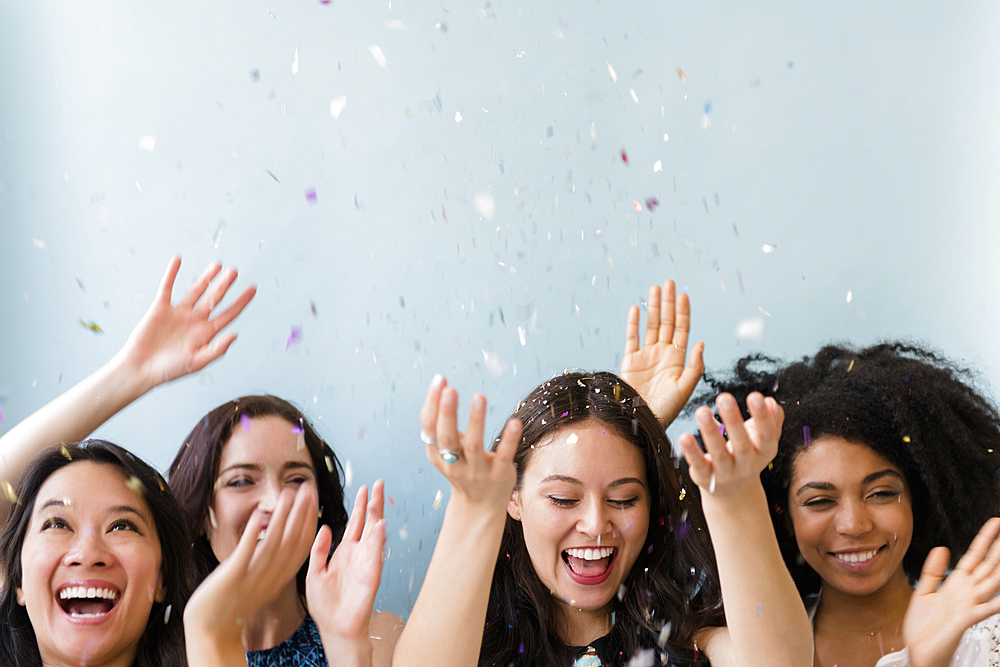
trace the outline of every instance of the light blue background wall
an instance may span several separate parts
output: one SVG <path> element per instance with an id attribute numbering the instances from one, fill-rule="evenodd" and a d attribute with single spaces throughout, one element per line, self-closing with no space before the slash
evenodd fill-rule
<path id="1" fill-rule="evenodd" d="M 720 366 L 753 349 L 795 357 L 833 338 L 865 343 L 899 335 L 927 340 L 996 380 L 998 177 L 1000 173 L 1000 6 L 995 2 L 620 2 L 354 3 L 346 2 L 55 2 L 0 0 L 0 405 L 3 431 L 110 358 L 147 307 L 170 255 L 182 253 L 181 287 L 214 258 L 240 267 L 240 285 L 257 282 L 260 293 L 234 327 L 241 336 L 223 362 L 144 398 L 100 430 L 164 468 L 201 413 L 239 394 L 267 391 L 295 400 L 311 415 L 353 469 L 355 485 L 384 476 L 389 494 L 389 548 L 378 606 L 407 615 L 418 590 L 442 516 L 430 506 L 444 480 L 425 462 L 415 417 L 433 373 L 444 372 L 466 400 L 473 390 L 487 393 L 493 430 L 528 389 L 564 367 L 617 367 L 626 308 L 644 297 L 649 285 L 671 276 L 689 291 L 694 305 L 694 337 L 706 341 L 709 366 Z M 765 322 L 760 341 L 737 340 L 735 328 L 749 317 Z M 482 217 L 473 202 L 478 192 L 496 202 L 493 219 Z M 653 197 L 662 205 L 637 215 L 632 202 Z M 302 326 L 302 345 L 285 351 L 292 326 Z M 483 354 L 496 355 L 504 371 L 490 374 Z M 103 336 L 80 327 L 80 319 L 99 323 Z M 343 96 L 347 103 L 334 119 L 330 101 Z M 152 152 L 137 148 L 145 135 L 156 137 Z"/>

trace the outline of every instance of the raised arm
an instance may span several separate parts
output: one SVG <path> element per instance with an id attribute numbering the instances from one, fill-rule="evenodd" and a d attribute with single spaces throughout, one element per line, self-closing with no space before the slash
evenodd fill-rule
<path id="1" fill-rule="evenodd" d="M 627 317 L 625 354 L 622 361 L 620 376 L 638 391 L 665 428 L 675 419 L 689 399 L 704 371 L 703 355 L 704 344 L 699 342 L 693 347 L 689 364 L 685 366 L 690 324 L 690 305 L 687 295 L 682 293 L 677 297 L 674 282 L 668 279 L 662 288 L 654 284 L 649 290 L 647 322 L 643 345 L 640 349 L 640 311 L 638 305 L 631 306 Z"/>
<path id="2" fill-rule="evenodd" d="M 314 488 L 303 486 L 296 492 L 284 491 L 269 518 L 264 538 L 259 538 L 264 515 L 256 510 L 248 522 L 235 551 L 206 578 L 190 598 L 184 610 L 184 621 L 186 648 L 189 665 L 201 667 L 247 667 L 242 638 L 244 619 L 251 617 L 272 600 L 299 568 L 309 552 L 317 519 L 317 500 Z"/>
<path id="3" fill-rule="evenodd" d="M 230 306 L 213 317 L 212 312 L 223 299 L 237 276 L 236 269 L 228 269 L 219 281 L 210 284 L 222 268 L 217 262 L 209 265 L 177 305 L 171 305 L 171 294 L 181 259 L 176 255 L 169 263 L 153 302 L 120 351 L 106 364 L 64 393 L 17 424 L 0 439 L 0 479 L 16 484 L 25 468 L 41 449 L 55 443 L 76 442 L 85 438 L 119 411 L 158 385 L 197 371 L 224 354 L 235 339 L 235 334 L 219 332 L 236 318 L 253 297 L 257 288 L 247 287 Z M 0 519 L 7 516 L 10 501 L 0 494 Z"/>
<path id="4" fill-rule="evenodd" d="M 500 546 L 508 503 L 516 480 L 513 458 L 521 433 L 521 423 L 513 419 L 508 422 L 495 452 L 483 452 L 483 435 L 486 401 L 482 395 L 473 395 L 467 431 L 464 435 L 457 430 L 458 395 L 441 376 L 436 376 L 430 387 L 421 415 L 421 436 L 427 444 L 427 455 L 430 461 L 450 482 L 451 493 L 441 529 L 424 582 L 411 614 L 397 644 L 393 661 L 394 667 L 425 667 L 431 664 L 446 667 L 476 667 L 479 657 L 493 572 Z"/>
<path id="5" fill-rule="evenodd" d="M 369 503 L 367 486 L 358 489 L 353 510 L 341 542 L 328 560 L 332 536 L 329 526 L 321 527 L 312 549 L 306 583 L 306 589 L 309 611 L 317 625 L 329 664 L 341 667 L 366 667 L 390 664 L 397 632 L 396 627 L 403 624 L 396 614 L 373 612 L 373 605 L 380 582 L 382 567 L 382 551 L 385 541 L 384 501 L 383 482 L 379 480 L 372 486 L 372 497 Z"/>
<path id="6" fill-rule="evenodd" d="M 800 597 L 781 556 L 770 518 L 760 473 L 775 456 L 784 413 L 774 400 L 753 392 L 747 400 L 751 418 L 745 425 L 735 398 L 721 393 L 715 402 L 729 441 L 707 407 L 698 408 L 696 417 L 706 452 L 702 450 L 693 436 L 685 433 L 679 440 L 693 480 L 701 489 L 702 504 L 717 559 L 727 624 L 727 628 L 706 630 L 701 641 L 712 664 L 717 667 L 810 667 L 813 656 L 812 630 Z"/>

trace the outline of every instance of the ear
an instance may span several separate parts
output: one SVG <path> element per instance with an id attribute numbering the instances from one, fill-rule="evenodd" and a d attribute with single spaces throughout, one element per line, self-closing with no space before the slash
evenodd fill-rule
<path id="1" fill-rule="evenodd" d="M 514 489 L 509 500 L 507 508 L 508 515 L 513 519 L 519 521 L 521 520 L 521 511 L 519 501 L 518 489 Z"/>
<path id="2" fill-rule="evenodd" d="M 163 582 L 162 570 L 158 575 L 156 589 L 154 594 L 154 598 L 157 603 L 162 603 L 166 600 L 166 596 L 167 590 Z"/>

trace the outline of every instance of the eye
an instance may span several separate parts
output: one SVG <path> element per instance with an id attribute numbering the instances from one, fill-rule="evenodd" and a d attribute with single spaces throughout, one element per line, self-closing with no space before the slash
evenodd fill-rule
<path id="1" fill-rule="evenodd" d="M 900 492 L 893 490 L 885 489 L 887 490 L 882 490 L 876 491 L 869 496 L 869 498 L 879 500 L 894 500 L 900 496 Z"/>
<path id="2" fill-rule="evenodd" d="M 638 501 L 638 496 L 627 499 L 620 500 L 612 499 L 608 502 L 616 507 L 623 508 L 631 507 L 635 506 Z"/>
<path id="3" fill-rule="evenodd" d="M 233 479 L 226 483 L 226 488 L 242 488 L 247 487 L 253 485 L 253 480 L 248 477 L 242 476 Z"/>
<path id="4" fill-rule="evenodd" d="M 126 519 L 121 519 L 114 522 L 109 528 L 109 532 L 128 531 L 139 533 L 141 533 L 135 523 Z"/>
<path id="5" fill-rule="evenodd" d="M 55 528 L 56 529 L 68 529 L 69 527 L 67 523 L 63 519 L 59 517 L 51 517 L 43 522 L 41 529 L 46 530 Z"/>
<path id="6" fill-rule="evenodd" d="M 290 484 L 297 485 L 301 485 L 310 481 L 308 477 L 302 476 L 296 476 L 289 479 L 288 482 Z"/>
<path id="7" fill-rule="evenodd" d="M 834 501 L 829 498 L 814 498 L 802 504 L 806 507 L 817 509 L 823 509 L 832 505 L 833 505 Z"/>
<path id="8" fill-rule="evenodd" d="M 570 507 L 576 504 L 577 501 L 573 499 L 562 498 L 550 495 L 549 494 L 548 498 L 550 502 L 559 507 Z"/>

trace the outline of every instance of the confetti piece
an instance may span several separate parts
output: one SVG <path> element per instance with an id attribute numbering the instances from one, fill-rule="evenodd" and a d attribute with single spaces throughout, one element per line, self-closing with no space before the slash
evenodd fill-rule
<path id="1" fill-rule="evenodd" d="M 386 25 L 389 29 L 398 30 L 407 30 L 408 26 L 399 20 L 386 20 Z"/>
<path id="2" fill-rule="evenodd" d="M 2 483 L 3 492 L 8 501 L 12 504 L 19 504 L 19 500 L 12 486 L 8 481 L 4 480 Z"/>
<path id="3" fill-rule="evenodd" d="M 172 609 L 172 605 L 168 604 L 165 609 L 164 614 L 164 625 L 168 625 L 170 618 Z"/>
<path id="4" fill-rule="evenodd" d="M 253 82 L 260 82 L 260 70 L 256 68 L 249 70 L 249 76 Z"/>
<path id="5" fill-rule="evenodd" d="M 84 328 L 96 333 L 103 333 L 103 331 L 94 321 L 86 322 L 80 319 L 79 324 Z"/>
<path id="6" fill-rule="evenodd" d="M 486 192 L 474 193 L 473 200 L 473 205 L 481 217 L 488 221 L 492 221 L 495 216 L 495 198 L 493 194 Z"/>
<path id="7" fill-rule="evenodd" d="M 143 135 L 140 139 L 138 144 L 138 148 L 145 151 L 149 152 L 153 152 L 155 146 L 156 138 L 151 135 Z"/>
<path id="8" fill-rule="evenodd" d="M 709 485 L 708 492 L 710 495 L 714 493 L 716 486 L 716 477 L 714 471 L 711 475 Z"/>
<path id="9" fill-rule="evenodd" d="M 629 92 L 634 102 L 638 104 L 639 102 L 637 95 L 634 89 L 629 89 Z"/>
<path id="10" fill-rule="evenodd" d="M 662 166 L 662 162 L 661 160 L 657 160 L 653 165 L 653 169 L 654 173 L 656 173 L 661 172 L 663 168 Z"/>
<path id="11" fill-rule="evenodd" d="M 286 353 L 294 346 L 296 346 L 302 341 L 302 326 L 292 326 L 289 336 L 286 342 Z"/>
<path id="12" fill-rule="evenodd" d="M 441 504 L 443 495 L 442 490 L 438 489 L 436 493 L 432 505 L 432 510 L 440 509 Z"/>
<path id="13" fill-rule="evenodd" d="M 344 467 L 345 488 L 350 488 L 353 484 L 353 468 L 350 460 L 346 460 Z"/>
<path id="14" fill-rule="evenodd" d="M 629 660 L 628 667 L 652 667 L 655 663 L 655 652 L 651 649 L 639 649 L 631 659 Z"/>
<path id="15" fill-rule="evenodd" d="M 332 99 L 330 105 L 330 114 L 335 120 L 338 119 L 341 113 L 347 105 L 347 99 L 346 95 L 341 95 Z"/>
<path id="16" fill-rule="evenodd" d="M 462 122 L 463 118 L 461 112 L 456 110 L 455 115 L 455 122 L 458 123 Z"/>
<path id="17" fill-rule="evenodd" d="M 312 314 L 314 318 L 318 316 L 317 309 L 315 303 L 312 301 L 310 301 L 310 307 Z"/>
<path id="18" fill-rule="evenodd" d="M 758 618 L 762 610 L 762 603 L 758 603 L 758 604 L 757 614 Z"/>
<path id="19" fill-rule="evenodd" d="M 846 302 L 849 303 L 852 301 L 853 297 L 852 291 L 848 291 L 847 295 L 846 296 Z"/>
<path id="20" fill-rule="evenodd" d="M 759 317 L 753 317 L 741 320 L 738 324 L 735 330 L 735 335 L 738 340 L 751 340 L 756 341 L 762 339 L 765 324 L 763 318 Z"/>
<path id="21" fill-rule="evenodd" d="M 596 129 L 595 124 L 593 121 L 590 128 L 590 132 L 592 139 L 596 139 Z"/>
<path id="22" fill-rule="evenodd" d="M 266 170 L 269 175 L 274 179 L 274 181 L 280 184 L 281 183 L 279 179 L 269 170 Z"/>
<path id="23" fill-rule="evenodd" d="M 805 446 L 809 447 L 812 443 L 811 432 L 811 428 L 807 425 L 803 425 L 802 429 L 803 433 L 803 439 Z"/>
<path id="24" fill-rule="evenodd" d="M 854 366 L 855 360 L 852 359 L 848 367 L 847 372 L 850 372 Z"/>
<path id="25" fill-rule="evenodd" d="M 246 414 L 240 415 L 240 422 L 241 426 L 246 433 L 250 433 L 252 425 L 251 424 L 251 418 Z"/>
<path id="26" fill-rule="evenodd" d="M 911 438 L 908 436 L 903 436 L 903 442 L 908 443 L 912 442 L 911 441 Z"/>
<path id="27" fill-rule="evenodd" d="M 661 648 L 665 646 L 670 636 L 672 628 L 672 624 L 668 620 L 661 628 L 658 639 L 658 644 Z"/>
<path id="28" fill-rule="evenodd" d="M 777 249 L 777 245 L 768 244 L 764 244 L 762 247 L 762 251 L 766 254 L 768 254 L 772 252 Z"/>
<path id="29" fill-rule="evenodd" d="M 76 281 L 81 290 L 85 292 L 86 291 L 84 286 L 82 282 L 79 278 L 76 278 Z"/>
<path id="30" fill-rule="evenodd" d="M 633 207 L 634 211 L 638 214 L 641 214 L 643 209 L 642 210 L 642 205 L 637 197 L 633 201 Z"/>
<path id="31" fill-rule="evenodd" d="M 317 196 L 315 188 L 307 188 L 304 192 L 305 198 L 309 205 L 315 205 L 317 202 Z"/>
<path id="32" fill-rule="evenodd" d="M 333 461 L 331 457 L 326 455 L 325 460 L 326 466 L 329 472 L 332 473 L 334 469 Z"/>
<path id="33" fill-rule="evenodd" d="M 656 197 L 646 198 L 645 202 L 646 208 L 651 212 L 653 212 L 654 208 L 660 205 L 660 203 Z"/>
<path id="34" fill-rule="evenodd" d="M 567 437 L 567 444 L 576 444 L 579 440 L 577 434 L 573 433 Z"/>
<path id="35" fill-rule="evenodd" d="M 208 510 L 210 522 L 211 526 L 216 530 L 218 526 L 214 511 L 210 506 Z"/>
<path id="36" fill-rule="evenodd" d="M 686 82 L 688 80 L 687 79 L 684 73 L 681 68 L 677 68 L 677 72 L 678 76 L 682 82 Z"/>
<path id="37" fill-rule="evenodd" d="M 293 76 L 297 74 L 299 67 L 299 57 L 297 48 L 295 48 L 294 55 L 294 59 L 291 68 Z"/>
<path id="38" fill-rule="evenodd" d="M 372 45 L 368 47 L 368 50 L 379 66 L 387 70 L 387 61 L 386 57 L 381 48 L 377 45 Z"/>
<path id="39" fill-rule="evenodd" d="M 45 241 L 40 239 L 33 239 L 33 244 L 36 248 L 43 249 L 47 249 L 47 245 Z"/>
<path id="40" fill-rule="evenodd" d="M 526 346 L 526 331 L 524 327 L 518 326 L 518 335 L 521 346 Z"/>
<path id="41" fill-rule="evenodd" d="M 506 369 L 508 364 L 502 361 L 499 356 L 495 353 L 482 350 L 483 357 L 487 372 L 494 378 L 499 377 Z"/>
<path id="42" fill-rule="evenodd" d="M 0 408 L 0 424 L 2 424 L 4 420 L 4 414 L 2 408 Z"/>
<path id="43" fill-rule="evenodd" d="M 394 503 L 395 505 L 393 498 L 390 496 L 385 496 L 387 497 L 389 501 L 391 506 L 394 507 Z"/>
<path id="44" fill-rule="evenodd" d="M 620 153 L 620 154 L 622 161 L 625 165 L 629 165 L 629 160 L 625 149 L 622 149 Z"/>
<path id="45" fill-rule="evenodd" d="M 670 141 L 669 140 L 669 137 L 667 133 L 664 133 L 663 137 L 663 141 L 666 142 Z"/>
<path id="46" fill-rule="evenodd" d="M 125 483 L 128 488 L 133 491 L 136 495 L 141 496 L 144 494 L 144 487 L 142 482 L 139 478 L 135 476 L 131 476 Z"/>
<path id="47" fill-rule="evenodd" d="M 617 83 L 617 74 L 614 68 L 609 61 L 606 61 L 607 67 L 613 83 Z"/>

